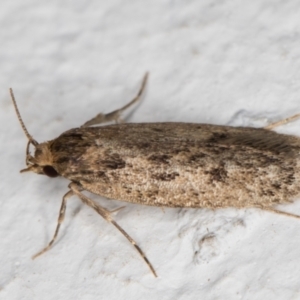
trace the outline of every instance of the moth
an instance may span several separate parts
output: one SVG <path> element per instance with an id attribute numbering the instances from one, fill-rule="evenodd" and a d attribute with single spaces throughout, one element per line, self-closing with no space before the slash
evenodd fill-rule
<path id="1" fill-rule="evenodd" d="M 237 127 L 190 123 L 120 123 L 121 113 L 138 101 L 143 93 L 148 76 L 146 72 L 139 91 L 135 98 L 123 107 L 108 114 L 99 114 L 80 127 L 71 129 L 52 140 L 39 143 L 29 134 L 19 112 L 12 89 L 10 93 L 19 121 L 28 140 L 26 151 L 26 168 L 20 172 L 31 171 L 51 178 L 61 176 L 70 179 L 69 190 L 63 197 L 55 233 L 47 246 L 32 258 L 36 257 L 47 251 L 55 241 L 64 218 L 68 199 L 75 195 L 118 229 L 133 245 L 140 254 L 154 275 L 157 276 L 154 268 L 142 250 L 130 236 L 112 219 L 112 212 L 86 196 L 84 190 L 109 199 L 115 199 L 140 204 L 164 207 L 197 208 L 208 208 L 213 209 L 229 207 L 242 208 L 257 208 L 299 218 L 299 216 L 278 210 L 275 206 L 293 201 L 300 194 L 300 138 L 294 136 L 276 133 L 270 129 L 299 117 L 299 114 L 287 119 L 262 128 Z M 112 125 L 91 127 L 116 120 L 118 122 Z M 30 152 L 31 144 L 35 149 L 33 156 Z"/>

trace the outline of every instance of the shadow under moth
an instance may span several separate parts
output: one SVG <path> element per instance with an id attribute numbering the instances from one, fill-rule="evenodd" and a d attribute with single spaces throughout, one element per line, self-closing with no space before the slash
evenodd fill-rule
<path id="1" fill-rule="evenodd" d="M 82 192 L 87 191 L 106 198 L 141 204 L 164 207 L 197 208 L 208 208 L 213 209 L 229 207 L 240 208 L 257 208 L 299 218 L 299 216 L 278 210 L 275 206 L 293 201 L 300 194 L 300 138 L 274 132 L 273 128 L 297 118 L 300 114 L 262 128 L 237 127 L 190 123 L 121 123 L 120 114 L 139 100 L 145 87 L 148 75 L 146 73 L 139 91 L 135 98 L 125 106 L 108 114 L 99 114 L 80 127 L 68 130 L 56 138 L 47 142 L 39 143 L 29 134 L 18 110 L 12 89 L 10 93 L 20 123 L 28 139 L 26 150 L 26 168 L 20 172 L 30 171 L 50 177 L 62 176 L 70 180 L 69 190 L 63 197 L 55 233 L 47 246 L 32 258 L 36 257 L 47 251 L 56 239 L 65 215 L 67 199 L 75 195 L 118 229 L 133 245 L 156 277 L 156 272 L 144 253 L 132 238 L 112 219 L 112 212 L 101 206 Z M 112 121 L 118 122 L 113 125 L 90 127 Z M 30 144 L 35 148 L 34 156 L 30 154 Z"/>

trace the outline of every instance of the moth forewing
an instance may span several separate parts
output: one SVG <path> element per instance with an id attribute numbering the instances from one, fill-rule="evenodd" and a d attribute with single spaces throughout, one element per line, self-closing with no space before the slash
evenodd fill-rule
<path id="1" fill-rule="evenodd" d="M 31 171 L 51 177 L 62 176 L 70 180 L 69 190 L 63 197 L 56 228 L 53 238 L 46 247 L 34 256 L 35 257 L 47 251 L 55 241 L 65 214 L 67 199 L 75 195 L 118 229 L 136 248 L 155 276 L 155 270 L 139 246 L 112 218 L 111 212 L 83 194 L 84 190 L 108 198 L 140 204 L 167 207 L 213 208 L 230 207 L 240 208 L 255 207 L 299 218 L 299 216 L 277 210 L 275 205 L 288 203 L 300 194 L 300 138 L 277 133 L 263 128 L 254 128 L 221 126 L 206 124 L 180 123 L 156 123 L 120 124 L 97 127 L 88 127 L 114 120 L 119 121 L 122 112 L 140 99 L 147 80 L 147 73 L 136 97 L 122 108 L 107 114 L 99 114 L 80 127 L 65 132 L 55 139 L 39 144 L 30 136 L 20 116 L 12 91 L 11 94 L 20 123 L 29 141 L 36 148 L 34 156 L 30 155 L 27 145 L 26 157 L 27 171 Z M 291 117 L 279 123 L 271 124 L 269 129 L 295 118 Z"/>
<path id="2" fill-rule="evenodd" d="M 271 209 L 278 203 L 287 203 L 300 192 L 299 164 L 300 138 L 276 133 L 265 129 L 219 126 L 215 125 L 184 123 L 152 123 L 134 124 L 130 123 L 91 128 L 77 128 L 64 133 L 51 144 L 53 167 L 63 176 L 74 182 L 79 182 L 83 189 L 108 198 L 121 200 L 139 204 L 170 207 L 218 208 L 223 207 L 257 207 Z M 72 146 L 74 142 L 77 146 Z"/>

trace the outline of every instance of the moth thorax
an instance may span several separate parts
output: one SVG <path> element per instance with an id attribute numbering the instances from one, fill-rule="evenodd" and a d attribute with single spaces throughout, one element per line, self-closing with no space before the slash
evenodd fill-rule
<path id="1" fill-rule="evenodd" d="M 53 163 L 53 157 L 50 148 L 50 143 L 48 142 L 43 142 L 45 143 L 38 144 L 36 147 L 34 157 L 35 163 L 40 166 L 52 165 Z"/>

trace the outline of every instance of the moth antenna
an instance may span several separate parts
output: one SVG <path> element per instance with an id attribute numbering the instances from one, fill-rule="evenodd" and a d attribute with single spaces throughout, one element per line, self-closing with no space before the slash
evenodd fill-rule
<path id="1" fill-rule="evenodd" d="M 31 143 L 35 146 L 39 145 L 38 144 L 38 142 L 34 140 L 32 136 L 29 133 L 22 119 L 19 111 L 18 108 L 14 95 L 12 88 L 10 88 L 10 93 L 13 104 L 19 121 L 23 130 L 29 141 Z"/>

